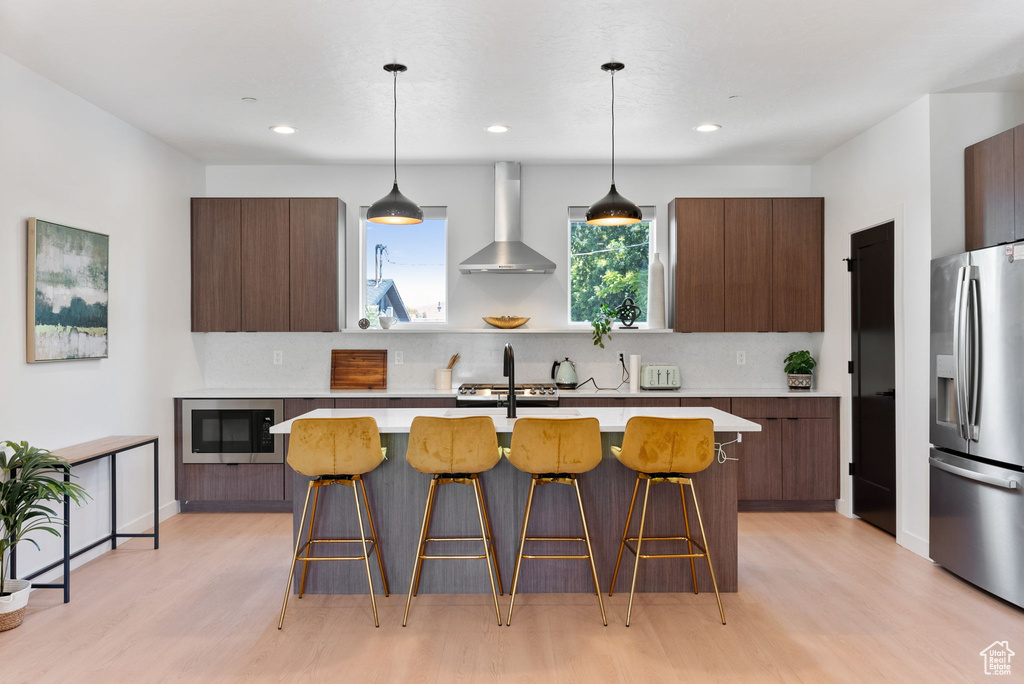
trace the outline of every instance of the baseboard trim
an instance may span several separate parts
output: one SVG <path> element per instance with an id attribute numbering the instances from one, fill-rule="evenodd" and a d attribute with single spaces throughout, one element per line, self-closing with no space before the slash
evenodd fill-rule
<path id="1" fill-rule="evenodd" d="M 226 513 L 249 512 L 253 513 L 282 512 L 292 513 L 293 509 L 293 501 L 180 501 L 181 513 Z"/>
<path id="2" fill-rule="evenodd" d="M 825 511 L 832 512 L 836 510 L 835 500 L 739 500 L 738 505 L 739 512 L 821 512 Z"/>

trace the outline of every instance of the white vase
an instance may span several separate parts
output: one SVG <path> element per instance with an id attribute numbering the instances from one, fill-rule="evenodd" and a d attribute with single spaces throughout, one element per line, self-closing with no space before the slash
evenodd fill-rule
<path id="1" fill-rule="evenodd" d="M 664 266 L 661 260 L 660 253 L 655 253 L 649 263 L 648 295 L 647 306 L 647 327 L 651 329 L 666 329 L 665 288 L 665 281 Z"/>

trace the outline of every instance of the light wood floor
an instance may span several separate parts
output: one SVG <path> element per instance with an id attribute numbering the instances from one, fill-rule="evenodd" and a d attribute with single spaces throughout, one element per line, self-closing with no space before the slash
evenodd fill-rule
<path id="1" fill-rule="evenodd" d="M 366 596 L 310 596 L 292 601 L 283 632 L 275 628 L 287 570 L 291 516 L 278 514 L 181 514 L 162 526 L 161 550 L 154 552 L 137 539 L 73 572 L 73 602 L 62 605 L 59 590 L 35 591 L 24 626 L 0 635 L 0 682 L 350 681 L 355 682 L 621 681 L 738 682 L 754 681 L 839 682 L 905 682 L 986 681 L 979 652 L 994 640 L 1006 640 L 1020 654 L 1012 681 L 1024 680 L 1024 613 L 968 587 L 867 524 L 832 513 L 749 513 L 740 515 L 740 593 L 724 595 L 728 626 L 719 624 L 712 594 L 647 594 L 638 597 L 631 628 L 623 626 L 627 595 L 607 599 L 610 626 L 602 627 L 593 595 L 521 595 L 512 628 L 496 626 L 487 596 L 423 596 L 415 600 L 408 628 L 400 627 L 406 587 L 395 587 L 390 599 L 379 598 L 381 627 L 374 630 Z M 409 563 L 409 558 L 390 558 L 388 563 Z"/>

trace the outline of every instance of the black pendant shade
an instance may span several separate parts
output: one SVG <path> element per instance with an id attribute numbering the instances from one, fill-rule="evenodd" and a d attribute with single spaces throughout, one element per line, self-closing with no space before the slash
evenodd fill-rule
<path id="1" fill-rule="evenodd" d="M 376 223 L 394 225 L 402 225 L 417 224 L 423 222 L 423 211 L 419 206 L 401 193 L 398 187 L 397 178 L 397 74 L 407 70 L 406 66 L 399 64 L 386 64 L 383 68 L 394 76 L 394 81 L 394 181 L 392 191 L 372 204 L 367 210 L 367 220 Z"/>
<path id="2" fill-rule="evenodd" d="M 586 223 L 592 225 L 632 225 L 642 221 L 642 212 L 639 206 L 620 195 L 615 187 L 615 131 L 614 108 L 614 73 L 625 68 L 622 63 L 613 62 L 602 65 L 602 70 L 610 72 L 612 80 L 611 91 L 612 95 L 611 110 L 611 184 L 609 192 L 602 198 L 590 206 L 586 214 Z"/>
<path id="3" fill-rule="evenodd" d="M 418 224 L 422 222 L 424 215 L 422 209 L 416 204 L 401 193 L 396 181 L 390 193 L 373 203 L 367 211 L 367 220 L 376 223 L 396 225 Z"/>

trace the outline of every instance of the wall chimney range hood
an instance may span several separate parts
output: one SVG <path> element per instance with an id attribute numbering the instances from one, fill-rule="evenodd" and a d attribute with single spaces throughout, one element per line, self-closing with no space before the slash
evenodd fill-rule
<path id="1" fill-rule="evenodd" d="M 556 267 L 554 263 L 522 242 L 521 203 L 521 165 L 517 162 L 496 162 L 495 167 L 494 233 L 494 241 L 461 263 L 458 270 L 463 273 L 552 273 Z"/>

